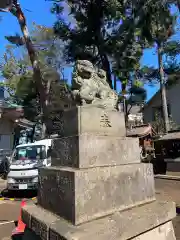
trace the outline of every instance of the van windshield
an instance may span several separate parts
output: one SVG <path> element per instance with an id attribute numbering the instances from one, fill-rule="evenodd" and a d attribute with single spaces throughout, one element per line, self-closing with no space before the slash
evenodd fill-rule
<path id="1" fill-rule="evenodd" d="M 33 145 L 29 146 L 19 147 L 15 149 L 15 152 L 14 152 L 12 161 L 21 160 L 41 160 L 46 158 L 46 149 L 44 145 Z"/>

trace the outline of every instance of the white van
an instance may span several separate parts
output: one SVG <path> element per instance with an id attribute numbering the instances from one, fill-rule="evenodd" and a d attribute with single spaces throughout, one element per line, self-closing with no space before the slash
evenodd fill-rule
<path id="1" fill-rule="evenodd" d="M 38 186 L 38 170 L 40 167 L 47 166 L 51 166 L 51 159 L 49 156 L 49 151 L 51 148 L 52 139 L 46 139 L 38 141 L 28 144 L 22 144 L 17 146 L 13 152 L 11 157 L 10 160 L 10 167 L 9 172 L 7 178 L 7 189 L 11 191 L 12 190 L 37 190 Z"/>

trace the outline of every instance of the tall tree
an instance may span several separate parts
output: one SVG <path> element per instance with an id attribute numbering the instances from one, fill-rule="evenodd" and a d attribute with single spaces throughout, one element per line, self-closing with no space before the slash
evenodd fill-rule
<path id="1" fill-rule="evenodd" d="M 169 128 L 168 110 L 167 107 L 166 91 L 165 82 L 165 78 L 163 66 L 163 49 L 168 39 L 168 38 L 172 36 L 174 32 L 174 27 L 176 18 L 171 14 L 168 1 L 164 1 L 163 4 L 156 3 L 150 8 L 148 13 L 146 13 L 145 23 L 148 27 L 147 29 L 143 29 L 142 34 L 148 41 L 149 42 L 155 44 L 157 52 L 158 62 L 158 69 L 160 82 L 161 98 L 163 114 L 165 127 L 165 132 L 168 132 Z"/>
<path id="2" fill-rule="evenodd" d="M 162 66 L 161 49 L 162 45 L 172 33 L 173 18 L 170 13 L 169 5 L 169 1 L 151 0 L 147 1 L 143 0 L 123 1 L 117 1 L 93 0 L 81 1 L 75 0 L 57 1 L 53 0 L 54 4 L 53 10 L 58 15 L 58 20 L 55 25 L 55 33 L 63 40 L 67 42 L 67 48 L 66 48 L 68 60 L 73 61 L 79 58 L 87 58 L 95 63 L 100 65 L 107 73 L 108 84 L 112 87 L 112 67 L 115 74 L 122 84 L 122 92 L 125 92 L 127 86 L 132 83 L 132 75 L 134 76 L 133 83 L 139 81 L 137 72 L 138 72 L 140 66 L 139 62 L 145 47 L 151 47 L 155 42 L 158 47 L 159 67 L 159 71 L 161 78 L 161 85 L 164 117 L 166 125 L 166 129 L 168 130 L 167 108 L 164 83 L 164 78 Z M 62 1 L 70 6 L 70 13 L 74 19 L 74 23 L 73 26 L 63 19 L 62 13 L 63 11 Z"/>
<path id="3" fill-rule="evenodd" d="M 66 55 L 69 61 L 73 61 L 79 58 L 88 59 L 99 65 L 107 72 L 107 79 L 110 86 L 112 87 L 112 61 L 116 62 L 116 68 L 121 74 L 121 78 L 127 78 L 130 68 L 132 72 L 133 65 L 137 65 L 138 62 L 143 53 L 143 49 L 147 46 L 147 42 L 152 45 L 152 26 L 155 26 L 155 22 L 156 10 L 159 17 L 159 22 L 162 28 L 167 30 L 167 24 L 169 26 L 166 19 L 169 5 L 168 1 L 152 0 L 147 1 L 143 0 L 117 1 L 112 0 L 108 1 L 104 0 L 89 0 L 85 1 L 81 0 L 64 0 L 51 0 L 54 3 L 52 11 L 57 15 L 57 21 L 54 26 L 56 35 L 67 43 L 66 48 Z M 64 4 L 68 5 L 73 22 L 67 22 L 63 17 L 63 12 Z M 150 25 L 150 29 L 146 28 Z M 123 83 L 125 81 L 121 79 Z"/>
<path id="4" fill-rule="evenodd" d="M 161 99 L 161 103 L 163 116 L 164 128 L 164 129 L 166 133 L 170 129 L 168 112 L 168 108 L 166 96 L 166 88 L 167 88 L 172 85 L 177 84 L 175 83 L 179 80 L 180 72 L 180 65 L 176 59 L 175 57 L 178 52 L 179 44 L 180 43 L 172 41 L 165 43 L 162 42 L 161 48 L 158 44 L 157 46 L 158 68 L 144 66 L 141 70 L 142 71 L 140 74 L 143 79 L 144 80 L 151 83 L 160 83 Z M 163 62 L 163 55 L 165 60 Z"/>
<path id="5" fill-rule="evenodd" d="M 85 1 L 81 0 L 69 1 L 65 2 L 70 6 L 70 12 L 75 22 L 75 26 L 71 27 L 71 25 L 64 20 L 62 15 L 63 9 L 62 1 L 53 1 L 54 3 L 53 12 L 57 14 L 58 18 L 57 22 L 55 24 L 55 33 L 64 41 L 68 42 L 66 49 L 67 56 L 69 61 L 73 61 L 77 59 L 88 59 L 97 64 L 105 70 L 107 74 L 107 80 L 111 88 L 112 87 L 111 70 L 110 60 L 109 58 L 112 54 L 113 49 L 110 47 L 111 43 L 111 36 L 113 35 L 113 31 L 118 25 L 122 17 L 123 13 L 123 8 L 120 2 L 112 0 L 108 1 L 102 0 L 95 0 L 93 1 L 89 0 Z"/>
<path id="6" fill-rule="evenodd" d="M 46 134 L 46 128 L 48 115 L 48 111 L 47 104 L 48 106 L 47 95 L 47 90 L 48 90 L 47 86 L 44 86 L 42 73 L 40 68 L 38 59 L 34 46 L 30 37 L 26 22 L 26 19 L 20 5 L 17 0 L 10 0 L 12 1 L 3 0 L 2 2 L 1 0 L 0 8 L 3 9 L 5 8 L 12 14 L 16 17 L 19 23 L 23 36 L 23 38 L 19 39 L 18 44 L 23 45 L 23 44 L 26 46 L 32 66 L 33 70 L 33 75 L 36 86 L 37 92 L 38 93 L 40 102 L 42 119 L 43 127 L 42 137 L 44 138 Z M 17 39 L 16 37 L 15 40 Z"/>
<path id="7" fill-rule="evenodd" d="M 59 110 L 63 109 L 63 105 L 70 104 L 70 91 L 66 82 L 61 73 L 62 59 L 57 49 L 61 49 L 61 45 L 59 43 L 54 37 L 53 30 L 52 28 L 48 28 L 34 24 L 31 34 L 35 49 L 38 57 L 39 63 L 43 76 L 43 85 L 49 85 L 48 102 L 49 102 L 48 107 L 49 114 L 48 118 L 49 118 L 53 109 L 53 105 L 58 105 Z M 7 47 L 6 52 L 4 56 L 4 60 L 1 64 L 1 69 L 2 75 L 5 80 L 5 84 L 4 84 L 11 94 L 11 99 L 17 101 L 24 106 L 25 116 L 28 119 L 32 121 L 36 121 L 40 113 L 40 105 L 35 82 L 33 77 L 33 73 L 30 61 L 28 55 L 23 48 L 19 49 L 21 53 L 22 57 L 18 59 L 14 55 L 13 46 L 11 45 Z M 11 41 L 12 36 L 8 36 L 8 40 Z M 16 37 L 19 39 L 19 36 Z M 47 132 L 49 131 L 47 128 Z"/>

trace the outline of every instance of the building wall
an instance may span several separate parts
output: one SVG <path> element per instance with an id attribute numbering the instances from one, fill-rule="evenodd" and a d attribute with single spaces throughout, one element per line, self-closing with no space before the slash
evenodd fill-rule
<path id="1" fill-rule="evenodd" d="M 13 122 L 9 119 L 5 118 L 4 119 L 2 115 L 2 117 L 0 117 L 0 150 L 3 149 L 11 149 L 13 148 L 14 136 L 14 126 Z M 4 108 L 4 99 L 9 95 L 8 93 L 3 86 L 0 86 L 0 107 Z"/>
<path id="2" fill-rule="evenodd" d="M 170 113 L 174 122 L 179 125 L 180 125 L 180 82 L 178 83 L 169 89 L 167 89 L 167 101 L 170 109 Z M 147 105 L 143 111 L 144 118 L 144 122 L 147 123 L 154 121 L 154 107 L 160 107 L 161 105 L 161 96 L 159 91 L 150 102 L 148 106 Z"/>
<path id="3" fill-rule="evenodd" d="M 1 118 L 0 121 L 0 149 L 12 149 L 13 145 L 14 131 L 14 129 L 13 122 L 8 119 L 5 119 Z"/>
<path id="4" fill-rule="evenodd" d="M 172 87 L 168 92 L 168 96 L 170 105 L 171 113 L 173 120 L 173 121 L 179 125 L 180 125 L 180 81 L 179 83 Z"/>

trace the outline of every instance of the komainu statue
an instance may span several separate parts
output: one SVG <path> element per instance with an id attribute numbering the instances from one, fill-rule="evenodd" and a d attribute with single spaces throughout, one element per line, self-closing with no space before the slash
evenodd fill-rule
<path id="1" fill-rule="evenodd" d="M 112 90 L 106 80 L 106 73 L 104 70 L 100 69 L 96 70 L 92 63 L 90 61 L 84 60 L 78 60 L 75 65 L 73 73 L 72 84 L 72 91 L 75 102 L 76 101 L 77 105 L 85 105 L 94 106 L 111 109 L 117 109 L 118 100 L 118 96 L 116 92 Z"/>

